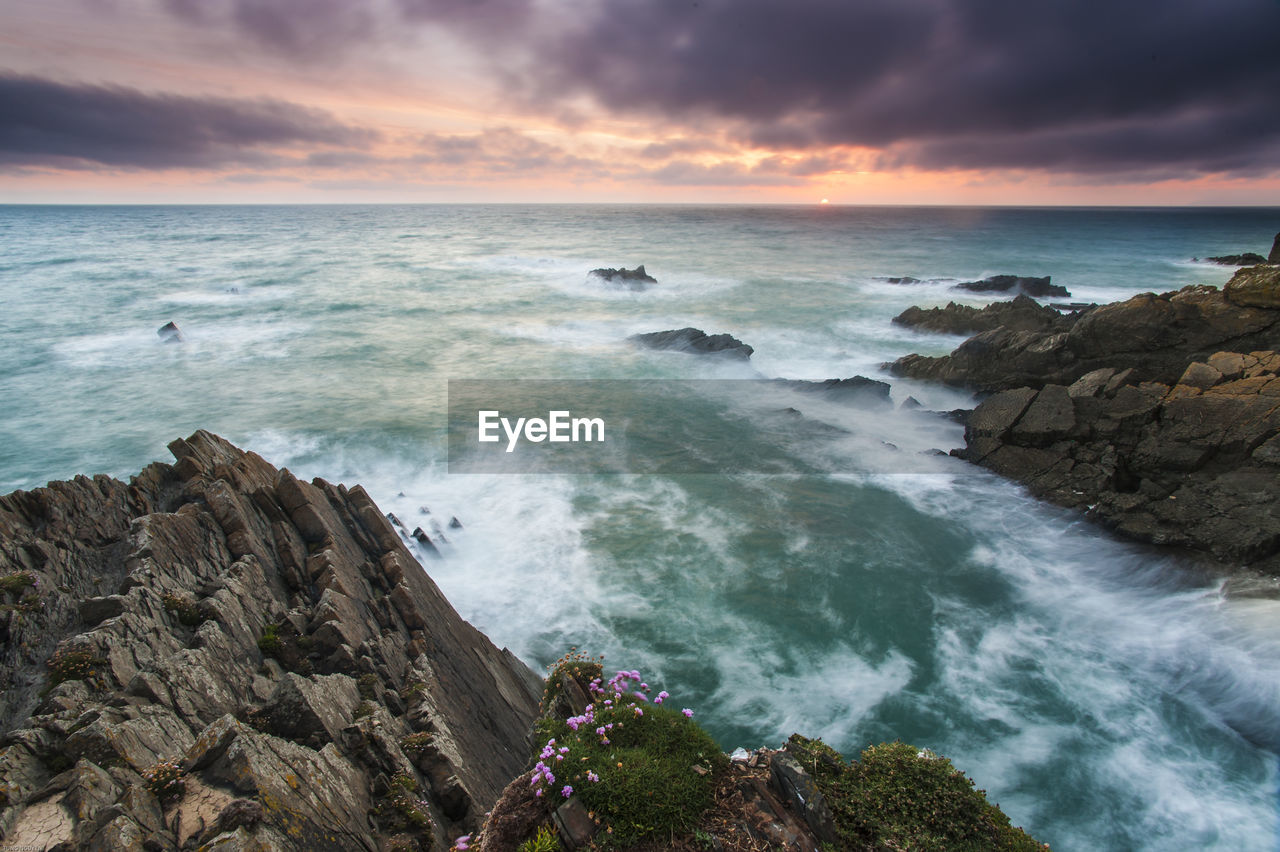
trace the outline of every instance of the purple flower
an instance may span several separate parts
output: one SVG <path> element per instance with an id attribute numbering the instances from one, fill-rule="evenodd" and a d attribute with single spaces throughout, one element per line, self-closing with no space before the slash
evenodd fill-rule
<path id="1" fill-rule="evenodd" d="M 569 785 L 565 785 L 562 789 L 561 793 L 563 797 L 568 798 L 573 795 L 573 788 Z"/>
<path id="2" fill-rule="evenodd" d="M 594 783 L 599 782 L 600 778 L 594 771 L 588 770 L 587 775 L 588 780 Z"/>
<path id="3" fill-rule="evenodd" d="M 544 791 L 540 788 L 534 791 L 536 792 L 534 793 L 535 797 L 541 797 Z"/>
<path id="4" fill-rule="evenodd" d="M 644 715 L 643 711 L 641 708 L 637 707 L 635 709 L 635 715 L 639 717 Z"/>
<path id="5" fill-rule="evenodd" d="M 690 708 L 685 708 L 680 712 L 687 718 L 693 718 L 693 712 Z"/>
<path id="6" fill-rule="evenodd" d="M 636 692 L 632 694 L 638 699 L 642 701 L 648 701 L 647 696 L 641 692 Z"/>
<path id="7" fill-rule="evenodd" d="M 470 839 L 470 835 L 462 835 L 456 839 L 455 844 L 453 848 L 459 852 L 463 852 L 470 849 L 469 843 Z"/>

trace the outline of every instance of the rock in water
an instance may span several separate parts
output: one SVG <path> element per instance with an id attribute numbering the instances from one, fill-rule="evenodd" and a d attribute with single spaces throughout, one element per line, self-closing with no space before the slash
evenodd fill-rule
<path id="1" fill-rule="evenodd" d="M 633 270 L 622 268 L 599 268 L 592 270 L 589 274 L 596 276 L 612 283 L 619 283 L 633 290 L 644 290 L 651 284 L 658 283 L 656 279 L 646 273 L 644 265 L 639 265 Z"/>
<path id="2" fill-rule="evenodd" d="M 37 848 L 371 850 L 399 845 L 446 850 L 451 837 L 474 830 L 512 776 L 522 772 L 543 685 L 532 670 L 459 618 L 363 488 L 303 481 L 203 430 L 170 445 L 177 462 L 149 466 L 127 484 L 101 475 L 0 497 L 0 576 L 26 578 L 18 592 L 0 591 L 8 610 L 0 621 L 0 780 L 0 832 L 7 844 Z M 178 780 L 166 787 L 143 777 L 158 766 Z"/>
<path id="3" fill-rule="evenodd" d="M 955 334 L 973 334 L 1001 327 L 1017 331 L 1028 330 L 1045 330 L 1061 324 L 1062 315 L 1051 307 L 1041 305 L 1025 294 L 1020 294 L 1010 302 L 997 302 L 980 309 L 951 302 L 944 308 L 923 309 L 919 307 L 908 308 L 893 319 L 893 323 L 923 330 Z"/>
<path id="4" fill-rule="evenodd" d="M 166 343 L 177 343 L 184 342 L 185 339 L 180 329 L 174 322 L 170 321 L 157 331 L 158 336 Z"/>
<path id="5" fill-rule="evenodd" d="M 975 292 L 1007 292 L 1016 288 L 1030 297 L 1070 297 L 1070 292 L 1063 286 L 1050 284 L 1051 276 L 1028 277 L 1009 275 L 996 275 L 978 281 L 956 284 L 958 288 Z"/>
<path id="6" fill-rule="evenodd" d="M 1206 258 L 1208 261 L 1222 265 L 1239 266 L 1248 266 L 1266 263 L 1267 259 L 1256 253 L 1252 252 L 1247 252 L 1242 254 L 1210 257 Z"/>
<path id="7" fill-rule="evenodd" d="M 822 381 L 783 379 L 770 379 L 770 384 L 801 392 L 819 394 L 831 400 L 843 403 L 862 406 L 887 408 L 892 406 L 889 384 L 859 375 L 842 379 L 830 379 Z"/>
<path id="8" fill-rule="evenodd" d="M 692 327 L 687 327 L 682 329 L 632 335 L 627 339 L 651 349 L 673 350 L 699 354 L 724 355 L 745 360 L 749 358 L 754 351 L 752 347 L 726 333 L 711 335 Z"/>

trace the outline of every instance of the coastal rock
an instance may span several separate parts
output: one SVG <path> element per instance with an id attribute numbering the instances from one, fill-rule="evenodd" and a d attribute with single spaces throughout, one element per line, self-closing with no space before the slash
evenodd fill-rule
<path id="1" fill-rule="evenodd" d="M 1280 309 L 1280 266 L 1265 265 L 1246 268 L 1237 271 L 1224 287 L 1224 294 L 1228 301 L 1239 306 L 1275 309 Z"/>
<path id="2" fill-rule="evenodd" d="M 753 348 L 727 333 L 709 335 L 697 328 L 687 327 L 681 329 L 631 335 L 628 340 L 647 348 L 663 350 L 672 350 L 700 354 L 722 355 L 745 360 L 754 352 Z"/>
<path id="3" fill-rule="evenodd" d="M 1277 233 L 1267 259 L 1267 262 L 1273 264 L 1280 264 L 1280 233 Z"/>
<path id="4" fill-rule="evenodd" d="M 892 407 L 890 396 L 891 387 L 888 383 L 861 376 L 855 376 L 843 379 L 830 379 L 823 381 L 780 379 L 769 380 L 771 384 L 800 392 L 819 394 L 829 399 L 843 403 L 875 407 Z"/>
<path id="5" fill-rule="evenodd" d="M 1006 292 L 1016 289 L 1029 296 L 1038 297 L 1070 297 L 1070 293 L 1065 287 L 1051 284 L 1051 276 L 1033 277 L 1009 275 L 996 275 L 978 281 L 958 283 L 955 287 L 974 292 Z"/>
<path id="6" fill-rule="evenodd" d="M 1069 386 L 1086 374 L 1104 368 L 1136 370 L 1134 378 L 1174 385 L 1192 360 L 1204 362 L 1217 351 L 1247 352 L 1271 347 L 1280 329 L 1280 309 L 1266 306 L 1277 291 L 1271 266 L 1238 271 L 1228 294 L 1213 287 L 1199 285 L 1164 294 L 1144 293 L 1120 302 L 1069 315 L 1044 330 L 1018 330 L 1000 327 L 972 336 L 949 355 L 938 357 L 907 355 L 885 366 L 893 375 L 934 380 L 986 393 L 1025 386 L 1038 388 L 1051 383 Z"/>
<path id="7" fill-rule="evenodd" d="M 1246 252 L 1241 254 L 1209 257 L 1205 258 L 1205 260 L 1221 265 L 1238 266 L 1250 266 L 1258 264 L 1267 263 L 1267 259 L 1259 254 L 1252 252 Z"/>
<path id="8" fill-rule="evenodd" d="M 1090 516 L 1130 537 L 1155 544 L 1172 545 L 1206 553 L 1221 562 L 1280 575 L 1280 451 L 1280 355 L 1273 351 L 1216 352 L 1204 362 L 1186 363 L 1174 383 L 1137 382 L 1132 371 L 1116 374 L 1110 368 L 1086 374 L 1068 388 L 1060 384 L 1004 390 L 983 401 L 972 414 L 965 432 L 966 448 L 957 454 L 1025 484 L 1035 495 L 1063 506 L 1087 509 Z"/>
<path id="9" fill-rule="evenodd" d="M 934 332 L 971 335 L 1001 327 L 1016 331 L 1037 331 L 1070 327 L 1070 321 L 1064 322 L 1061 313 L 1051 307 L 1041 305 L 1025 294 L 1020 294 L 1011 301 L 994 303 L 980 309 L 951 302 L 943 308 L 930 308 L 910 307 L 892 319 L 895 324 Z"/>
<path id="10" fill-rule="evenodd" d="M 658 283 L 656 279 L 649 275 L 646 271 L 644 265 L 639 265 L 633 270 L 622 268 L 599 268 L 591 270 L 589 274 L 601 278 L 607 282 L 619 284 L 629 289 L 637 291 L 647 289 L 649 285 Z"/>
<path id="11" fill-rule="evenodd" d="M 0 724 L 7 733 L 0 749 L 0 834 L 9 844 L 72 848 L 236 848 L 374 850 L 397 844 L 444 851 L 454 836 L 474 829 L 512 776 L 522 771 L 542 684 L 510 652 L 498 649 L 458 616 L 363 489 L 299 479 L 203 430 L 170 445 L 176 462 L 150 465 L 128 483 L 101 475 L 0 497 L 0 576 L 6 577 L 0 635 Z M 181 782 L 164 789 L 145 779 L 147 771 L 169 764 Z M 405 753 L 413 735 L 433 742 L 432 760 Z"/>
<path id="12" fill-rule="evenodd" d="M 157 330 L 157 334 L 164 343 L 177 343 L 184 342 L 185 338 L 178 326 L 174 322 L 170 321 Z"/>

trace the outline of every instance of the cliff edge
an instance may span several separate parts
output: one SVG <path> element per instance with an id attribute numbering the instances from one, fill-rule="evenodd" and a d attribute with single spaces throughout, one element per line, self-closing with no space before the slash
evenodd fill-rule
<path id="1" fill-rule="evenodd" d="M 169 446 L 177 462 L 152 464 L 127 483 L 102 475 L 0 497 L 0 731 L 0 836 L 6 845 L 36 849 L 173 850 L 198 848 L 308 850 L 447 849 L 456 837 L 476 829 L 509 780 L 525 768 L 542 686 L 528 667 L 459 617 L 363 489 L 300 479 L 202 430 Z"/>

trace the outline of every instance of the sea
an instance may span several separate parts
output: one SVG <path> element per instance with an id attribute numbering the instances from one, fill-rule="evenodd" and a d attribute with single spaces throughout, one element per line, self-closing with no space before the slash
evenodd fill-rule
<path id="1" fill-rule="evenodd" d="M 904 329 L 890 320 L 907 306 L 991 301 L 953 286 L 995 274 L 1050 276 L 1078 302 L 1105 302 L 1197 284 L 1224 285 L 1233 270 L 1194 258 L 1268 249 L 1280 225 L 1280 208 L 1003 208 L 803 206 L 426 205 L 422 206 L 0 206 L 0 492 L 96 472 L 128 478 L 195 429 L 209 429 L 299 475 L 364 486 L 384 510 L 435 539 L 438 558 L 417 547 L 426 569 L 465 618 L 541 672 L 569 649 L 604 658 L 606 669 L 636 669 L 704 724 L 726 750 L 780 745 L 793 732 L 820 737 L 852 758 L 868 745 L 898 739 L 948 756 L 1014 820 L 1057 850 L 1275 850 L 1280 847 L 1280 602 L 1268 585 L 1216 576 L 1167 553 L 1117 539 L 1075 513 L 1039 503 L 1013 484 L 944 454 L 964 444 L 962 427 L 939 412 L 975 405 L 967 392 L 890 377 L 881 365 L 908 353 L 945 354 L 962 339 Z M 616 402 L 661 423 L 680 421 L 666 440 L 635 442 L 609 472 L 557 463 L 537 470 L 474 472 L 450 445 L 450 387 L 495 380 L 605 383 Z M 732 335 L 755 349 L 749 360 L 639 348 L 629 335 L 687 327 Z M 859 376 L 890 382 L 891 406 L 870 407 L 797 392 L 758 379 L 824 380 Z M 589 274 L 593 268 L 643 266 L 658 282 L 638 291 Z M 165 344 L 157 329 L 174 321 L 185 341 Z M 625 441 L 626 424 L 612 421 L 608 435 Z M 689 452 L 710 463 L 686 468 Z M 898 408 L 912 396 L 924 411 Z"/>

